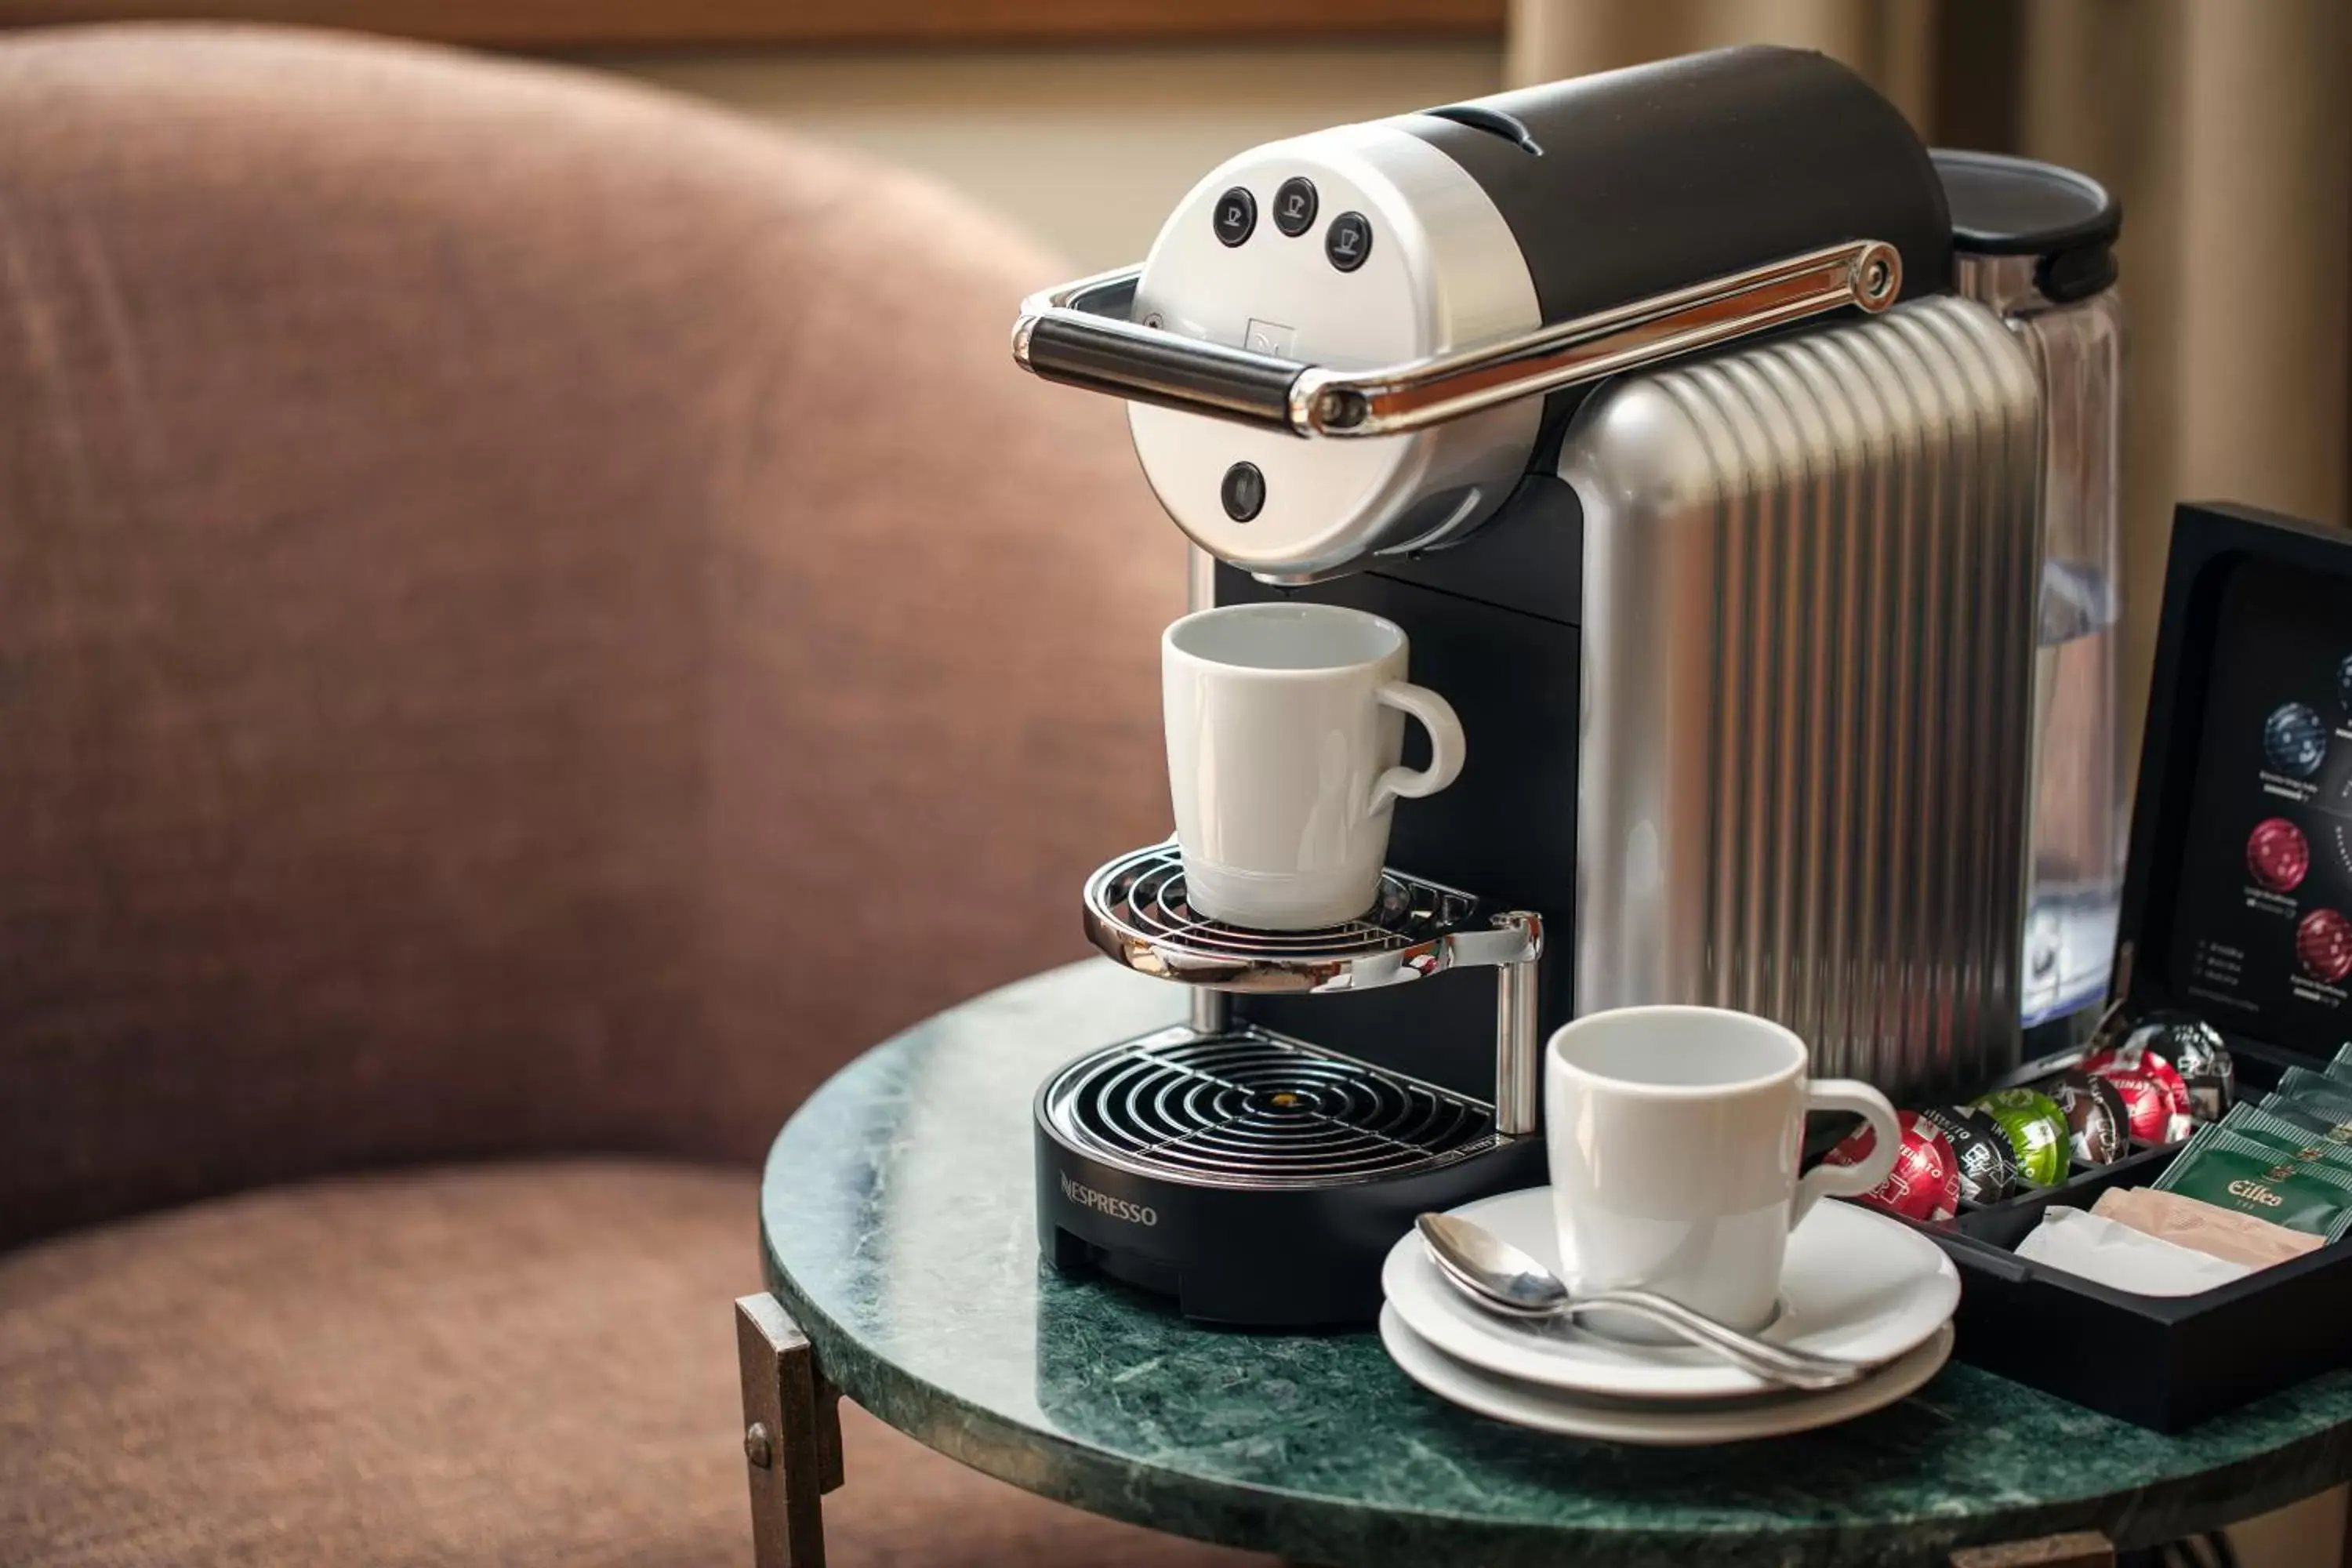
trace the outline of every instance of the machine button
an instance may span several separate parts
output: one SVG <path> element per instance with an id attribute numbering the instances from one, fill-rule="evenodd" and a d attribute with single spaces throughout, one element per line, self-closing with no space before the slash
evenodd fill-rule
<path id="1" fill-rule="evenodd" d="M 1275 222 L 1279 231 L 1286 237 L 1297 237 L 1312 226 L 1318 209 L 1318 196 L 1315 184 L 1306 177 L 1299 176 L 1287 179 L 1278 187 L 1275 199 Z"/>
<path id="2" fill-rule="evenodd" d="M 1265 499 L 1265 483 L 1261 470 L 1254 464 L 1244 461 L 1234 463 L 1226 471 L 1221 484 L 1221 501 L 1229 517 L 1239 522 L 1250 521 L 1261 511 Z"/>
<path id="3" fill-rule="evenodd" d="M 1368 220 L 1360 212 L 1344 212 L 1333 220 L 1325 233 L 1324 244 L 1327 258 L 1335 268 L 1349 273 L 1360 267 L 1369 256 L 1372 244 L 1372 231 Z"/>
<path id="4" fill-rule="evenodd" d="M 1245 188 L 1237 186 L 1225 191 L 1217 200 L 1213 220 L 1216 236 L 1223 244 L 1230 247 L 1241 246 L 1252 236 L 1257 216 L 1255 201 L 1251 192 Z"/>

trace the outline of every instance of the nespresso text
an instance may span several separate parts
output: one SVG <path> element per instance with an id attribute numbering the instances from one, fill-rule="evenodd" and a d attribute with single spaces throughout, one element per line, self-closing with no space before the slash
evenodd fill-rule
<path id="1" fill-rule="evenodd" d="M 1158 1216 L 1154 1208 L 1112 1196 L 1077 1183 L 1065 1173 L 1059 1174 L 1061 1190 L 1066 1199 L 1112 1218 L 1146 1226 L 1157 1226 Z"/>

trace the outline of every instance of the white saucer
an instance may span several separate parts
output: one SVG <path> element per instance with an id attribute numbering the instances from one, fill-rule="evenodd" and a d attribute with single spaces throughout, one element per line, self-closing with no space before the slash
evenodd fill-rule
<path id="1" fill-rule="evenodd" d="M 1890 1362 L 1923 1345 L 1950 1319 L 1959 1296 L 1959 1279 L 1954 1266 L 1936 1244 L 1894 1217 L 1839 1201 L 1819 1203 L 1790 1238 L 1782 1281 L 1782 1311 L 1763 1337 L 1816 1352 L 1873 1363 Z M 1742 1397 L 1769 1391 L 1769 1384 L 1698 1349 L 1623 1343 L 1574 1327 L 1515 1323 L 1479 1310 L 1436 1270 L 1417 1232 L 1408 1231 L 1391 1252 L 1382 1269 L 1383 1292 L 1406 1327 L 1454 1360 L 1514 1382 L 1615 1398 L 1692 1400 Z M 1559 1271 L 1559 1247 L 1549 1186 L 1488 1197 L 1452 1211 L 1491 1230 Z"/>
<path id="2" fill-rule="evenodd" d="M 1383 1308 L 1380 1322 L 1381 1338 L 1392 1359 L 1412 1380 L 1444 1399 L 1492 1418 L 1549 1433 L 1634 1445 L 1698 1446 L 1783 1436 L 1843 1422 L 1885 1407 L 1912 1394 L 1934 1376 L 1948 1358 L 1954 1337 L 1948 1323 L 1937 1329 L 1924 1343 L 1856 1384 L 1829 1392 L 1761 1396 L 1740 1401 L 1682 1404 L 1585 1399 L 1488 1373 L 1447 1356 L 1413 1333 L 1392 1305 Z"/>

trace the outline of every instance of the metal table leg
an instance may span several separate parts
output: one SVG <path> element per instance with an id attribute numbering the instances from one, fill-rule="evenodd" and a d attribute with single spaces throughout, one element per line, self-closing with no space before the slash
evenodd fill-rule
<path id="1" fill-rule="evenodd" d="M 2095 1531 L 2083 1531 L 1955 1551 L 1950 1555 L 1951 1568 L 2115 1568 L 2116 1549 L 2105 1535 Z"/>
<path id="2" fill-rule="evenodd" d="M 810 1343 L 772 1295 L 763 1292 L 737 1300 L 736 1320 L 756 1568 L 823 1568 L 824 1558 L 821 1495 L 841 1487 L 844 1477 L 837 1393 L 818 1371 Z"/>

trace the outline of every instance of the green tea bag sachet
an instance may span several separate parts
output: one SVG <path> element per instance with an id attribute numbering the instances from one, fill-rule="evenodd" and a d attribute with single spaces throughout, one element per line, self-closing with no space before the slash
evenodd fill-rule
<path id="1" fill-rule="evenodd" d="M 2276 1093 L 2294 1100 L 2313 1102 L 2327 1110 L 2340 1107 L 2352 1108 L 2352 1079 L 2337 1078 L 2301 1066 L 2291 1066 L 2282 1073 Z"/>
<path id="2" fill-rule="evenodd" d="M 2261 1111 L 2299 1128 L 2305 1131 L 2335 1143 L 2352 1143 L 2352 1101 L 2336 1102 L 2319 1100 L 2302 1100 L 2275 1092 L 2263 1095 L 2258 1100 L 2241 1102 L 2241 1107 Z"/>
<path id="3" fill-rule="evenodd" d="M 2324 1123 L 2323 1116 L 2307 1109 L 2296 1109 L 2291 1116 L 2242 1101 L 2226 1114 L 2220 1125 L 2273 1146 L 2299 1158 L 2322 1159 L 2352 1172 L 2352 1127 L 2346 1127 L 2343 1136 L 2335 1136 L 2336 1125 L 2306 1126 L 2297 1118 Z"/>
<path id="4" fill-rule="evenodd" d="M 2153 1184 L 2157 1188 L 2335 1241 L 2352 1229 L 2352 1172 L 2321 1159 L 2305 1160 L 2280 1147 L 2215 1123 L 2200 1129 Z"/>

